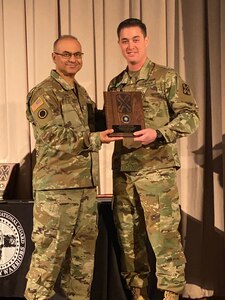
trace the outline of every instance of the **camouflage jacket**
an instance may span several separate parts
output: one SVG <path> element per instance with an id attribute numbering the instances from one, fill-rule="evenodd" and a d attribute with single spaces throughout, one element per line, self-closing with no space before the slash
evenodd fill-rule
<path id="1" fill-rule="evenodd" d="M 141 70 L 133 74 L 129 74 L 127 68 L 111 81 L 108 88 L 109 91 L 141 91 L 143 99 L 143 106 L 145 122 L 145 127 L 148 128 L 158 129 L 162 134 L 165 140 L 163 143 L 156 141 L 143 147 L 139 142 L 134 142 L 130 138 L 126 138 L 122 141 L 115 142 L 115 146 L 113 154 L 113 161 L 112 166 L 114 170 L 129 171 L 137 171 L 144 168 L 152 171 L 163 168 L 171 167 L 180 168 L 180 162 L 176 142 L 177 139 L 191 134 L 197 129 L 199 123 L 198 108 L 190 88 L 173 69 L 158 65 L 147 59 Z"/>
<path id="2" fill-rule="evenodd" d="M 33 186 L 34 190 L 60 189 L 73 188 L 91 187 L 96 185 L 98 181 L 98 151 L 101 147 L 101 143 L 99 133 L 94 132 L 95 117 L 96 109 L 95 104 L 90 98 L 84 88 L 75 81 L 75 85 L 76 89 L 68 85 L 56 71 L 52 70 L 50 76 L 31 90 L 28 94 L 27 99 L 27 117 L 33 126 L 34 135 L 36 142 L 36 162 L 33 174 Z"/>

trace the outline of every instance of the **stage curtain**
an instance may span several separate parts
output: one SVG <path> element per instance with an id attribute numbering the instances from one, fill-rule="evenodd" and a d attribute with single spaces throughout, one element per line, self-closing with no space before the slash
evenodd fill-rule
<path id="1" fill-rule="evenodd" d="M 47 77 L 54 66 L 51 57 L 53 41 L 61 34 L 73 34 L 80 40 L 84 54 L 84 67 L 75 77 L 86 89 L 99 108 L 103 108 L 103 91 L 107 89 L 109 81 L 127 66 L 118 46 L 116 31 L 119 22 L 128 17 L 139 17 L 146 23 L 150 40 L 148 52 L 150 59 L 157 63 L 175 68 L 191 86 L 199 106 L 201 122 L 198 131 L 190 137 L 178 141 L 182 166 L 178 173 L 178 177 L 182 215 L 181 232 L 187 260 L 186 274 L 187 284 L 184 293 L 184 297 L 197 298 L 212 296 L 225 296 L 225 265 L 224 198 L 225 116 L 225 4 L 225 0 L 90 0 L 0 0 L 0 154 L 0 163 L 20 162 L 20 170 L 16 192 L 16 199 L 30 199 L 32 195 L 31 179 L 34 160 L 34 141 L 32 129 L 28 123 L 25 116 L 27 92 L 35 85 Z M 99 194 L 112 193 L 111 157 L 113 145 L 104 145 L 100 153 L 100 172 L 101 184 L 99 190 Z"/>

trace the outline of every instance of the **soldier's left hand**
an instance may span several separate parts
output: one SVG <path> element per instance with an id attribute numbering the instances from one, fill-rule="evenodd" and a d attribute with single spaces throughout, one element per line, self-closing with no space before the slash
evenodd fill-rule
<path id="1" fill-rule="evenodd" d="M 147 145 L 155 141 L 155 140 L 157 136 L 156 130 L 155 130 L 151 128 L 146 128 L 139 131 L 137 131 L 133 133 L 134 137 L 134 141 L 140 142 L 144 145 Z"/>

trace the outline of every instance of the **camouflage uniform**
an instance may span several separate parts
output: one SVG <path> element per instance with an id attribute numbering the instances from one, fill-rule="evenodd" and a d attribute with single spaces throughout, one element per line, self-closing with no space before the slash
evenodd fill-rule
<path id="1" fill-rule="evenodd" d="M 156 257 L 156 271 L 158 288 L 181 294 L 185 283 L 184 271 L 185 259 L 178 230 L 180 220 L 179 199 L 176 181 L 176 171 L 180 166 L 176 143 L 177 139 L 193 133 L 199 125 L 198 109 L 192 93 L 189 87 L 174 70 L 156 64 L 147 59 L 140 71 L 131 73 L 126 69 L 110 82 L 108 90 L 125 91 L 141 91 L 143 98 L 143 106 L 146 128 L 152 128 L 160 131 L 163 138 L 145 146 L 138 142 L 134 142 L 131 138 L 116 142 L 113 155 L 113 187 L 114 199 L 113 210 L 122 252 L 122 275 L 125 279 L 129 288 L 135 287 L 140 288 L 147 285 L 148 276 L 150 272 L 146 247 L 146 239 L 149 238 Z"/>
<path id="2" fill-rule="evenodd" d="M 31 90 L 27 98 L 27 118 L 32 123 L 36 142 L 36 163 L 33 174 L 34 204 L 34 226 L 32 236 L 35 246 L 29 271 L 27 275 L 28 280 L 25 295 L 26 299 L 36 299 L 41 300 L 48 299 L 54 294 L 53 289 L 56 280 L 61 270 L 61 286 L 68 299 L 84 300 L 89 298 L 89 291 L 92 277 L 94 252 L 97 233 L 96 222 L 96 185 L 98 181 L 98 151 L 101 146 L 99 133 L 95 132 L 94 121 L 96 110 L 94 102 L 90 99 L 86 91 L 75 80 L 75 89 L 70 86 L 53 70 L 48 78 Z"/>

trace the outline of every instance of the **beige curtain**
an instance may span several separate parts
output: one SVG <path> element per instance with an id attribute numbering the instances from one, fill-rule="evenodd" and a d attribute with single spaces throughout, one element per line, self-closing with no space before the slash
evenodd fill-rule
<path id="1" fill-rule="evenodd" d="M 186 275 L 187 283 L 184 293 L 184 297 L 197 298 L 213 296 L 225 296 L 225 270 L 224 195 L 223 188 L 225 179 L 223 175 L 225 170 L 225 53 L 225 0 L 219 0 L 57 0 L 0 0 L 0 163 L 11 162 L 20 162 L 20 170 L 15 198 L 20 199 L 30 199 L 32 195 L 31 180 L 32 174 L 34 141 L 32 131 L 25 117 L 26 101 L 26 94 L 32 87 L 48 76 L 50 71 L 54 66 L 51 60 L 52 43 L 61 34 L 72 34 L 78 37 L 83 47 L 84 57 L 84 67 L 77 76 L 78 81 L 85 87 L 100 109 L 103 105 L 103 93 L 112 77 L 118 74 L 126 65 L 117 44 L 116 28 L 120 21 L 129 17 L 139 17 L 146 23 L 150 40 L 149 51 L 149 58 L 157 63 L 174 67 L 191 86 L 193 90 L 200 108 L 201 125 L 196 133 L 190 137 L 182 139 L 179 144 L 182 167 L 178 175 L 182 214 L 181 231 L 187 259 Z M 113 145 L 105 145 L 100 153 L 101 184 L 99 192 L 103 194 L 112 192 L 111 159 Z"/>

